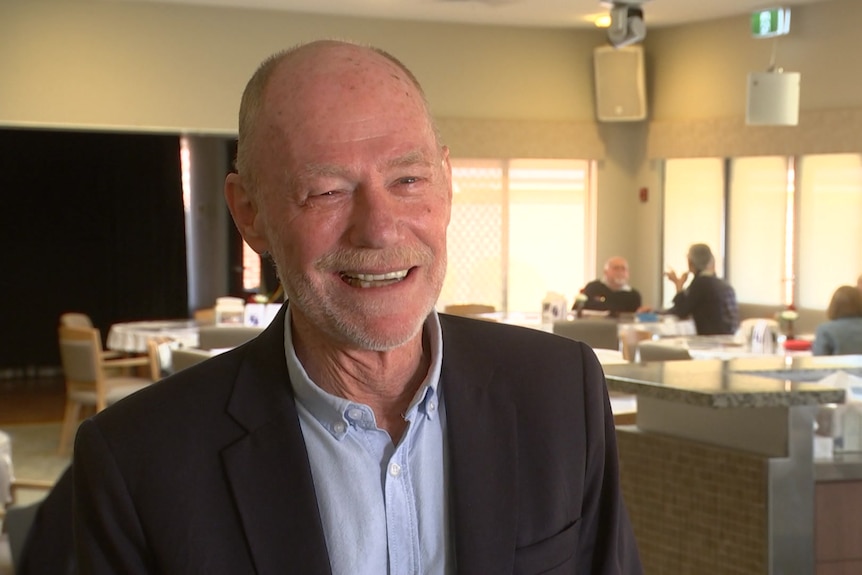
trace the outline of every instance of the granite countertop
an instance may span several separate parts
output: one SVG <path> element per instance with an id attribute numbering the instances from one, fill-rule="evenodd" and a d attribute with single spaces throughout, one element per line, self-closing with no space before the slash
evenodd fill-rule
<path id="1" fill-rule="evenodd" d="M 604 367 L 608 389 L 643 397 L 713 408 L 756 407 L 782 407 L 804 405 L 815 405 L 844 402 L 846 390 L 818 383 L 820 379 L 837 371 L 862 372 L 862 356 L 838 356 L 824 357 L 802 356 L 765 356 L 722 360 L 701 360 L 654 362 L 639 364 L 609 365 Z"/>

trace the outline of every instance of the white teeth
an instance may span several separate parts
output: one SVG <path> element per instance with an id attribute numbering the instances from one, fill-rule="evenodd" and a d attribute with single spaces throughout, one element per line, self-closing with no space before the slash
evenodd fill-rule
<path id="1" fill-rule="evenodd" d="M 349 273 L 345 272 L 341 274 L 343 279 L 349 284 L 354 287 L 368 288 L 375 287 L 382 287 L 396 283 L 404 279 L 409 274 L 409 269 L 397 271 L 380 274 Z"/>
<path id="2" fill-rule="evenodd" d="M 402 270 L 400 271 L 390 272 L 383 274 L 351 274 L 352 277 L 362 282 L 383 281 L 385 280 L 402 279 L 407 276 L 408 270 Z"/>

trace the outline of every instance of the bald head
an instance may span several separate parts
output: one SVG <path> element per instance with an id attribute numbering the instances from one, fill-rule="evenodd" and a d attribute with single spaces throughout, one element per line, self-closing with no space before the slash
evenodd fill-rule
<path id="1" fill-rule="evenodd" d="M 371 99 L 391 107 L 401 106 L 419 109 L 438 144 L 439 137 L 423 91 L 415 76 L 395 57 L 379 49 L 341 41 L 323 40 L 300 45 L 273 55 L 262 63 L 247 84 L 240 104 L 237 169 L 248 187 L 255 188 L 258 181 L 258 155 L 266 154 L 267 142 L 274 136 L 280 139 L 288 138 L 301 127 L 316 129 L 314 123 L 325 117 L 329 123 L 340 113 L 346 122 L 374 121 L 372 114 L 358 115 L 345 103 Z"/>

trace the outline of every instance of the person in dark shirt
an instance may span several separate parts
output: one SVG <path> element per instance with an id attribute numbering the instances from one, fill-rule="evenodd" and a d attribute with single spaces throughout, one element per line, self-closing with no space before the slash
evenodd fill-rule
<path id="1" fill-rule="evenodd" d="M 662 313 L 675 315 L 682 319 L 691 317 L 694 321 L 698 335 L 734 334 L 739 324 L 739 313 L 734 289 L 727 282 L 715 276 L 715 259 L 708 245 L 700 243 L 691 245 L 688 252 L 688 271 L 678 276 L 672 268 L 664 275 L 674 283 L 677 292 L 673 300 L 673 306 Z M 684 290 L 684 286 L 690 274 L 694 274 L 692 281 Z"/>
<path id="2" fill-rule="evenodd" d="M 594 280 L 588 283 L 580 292 L 586 296 L 586 301 L 580 302 L 576 299 L 572 310 L 577 310 L 580 304 L 583 303 L 581 309 L 608 311 L 613 315 L 621 313 L 633 313 L 641 307 L 641 294 L 629 286 L 629 269 L 628 262 L 622 257 L 616 256 L 608 259 L 604 267 L 603 278 Z"/>

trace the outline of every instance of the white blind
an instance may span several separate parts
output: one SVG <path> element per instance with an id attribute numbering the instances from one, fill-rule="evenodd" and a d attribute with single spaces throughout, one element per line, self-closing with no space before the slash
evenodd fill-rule
<path id="1" fill-rule="evenodd" d="M 724 179 L 723 160 L 719 158 L 667 159 L 665 166 L 663 225 L 663 269 L 673 268 L 679 275 L 688 269 L 686 256 L 690 245 L 694 243 L 707 243 L 716 257 L 716 274 L 723 277 L 723 236 L 725 215 L 724 202 Z M 664 307 L 669 307 L 676 290 L 666 279 L 662 285 Z"/>
<path id="2" fill-rule="evenodd" d="M 801 159 L 799 167 L 800 194 L 798 208 L 799 233 L 798 238 L 798 285 L 799 305 L 808 308 L 826 308 L 834 290 L 842 284 L 854 285 L 858 274 L 862 268 L 862 156 L 854 154 L 808 155 Z"/>
<path id="3" fill-rule="evenodd" d="M 732 161 L 728 220 L 728 279 L 735 289 L 739 302 L 780 305 L 784 302 L 784 281 L 791 271 L 785 270 L 786 252 L 788 195 L 793 193 L 792 187 L 788 186 L 788 159 L 784 157 L 758 157 L 754 158 L 737 158 Z"/>

